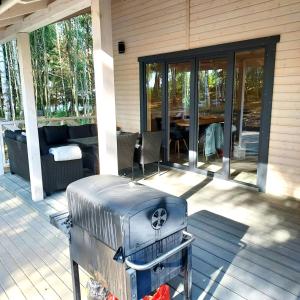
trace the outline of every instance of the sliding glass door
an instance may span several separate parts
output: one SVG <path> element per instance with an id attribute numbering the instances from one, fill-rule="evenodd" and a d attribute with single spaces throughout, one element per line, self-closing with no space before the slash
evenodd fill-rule
<path id="1" fill-rule="evenodd" d="M 196 125 L 198 130 L 197 139 L 198 155 L 197 164 L 197 168 L 211 172 L 223 173 L 224 135 L 225 110 L 226 96 L 226 83 L 228 63 L 227 58 L 215 58 L 213 59 L 198 59 L 197 82 L 197 112 Z"/>
<path id="2" fill-rule="evenodd" d="M 141 130 L 155 131 L 160 129 L 163 133 L 163 159 L 166 164 L 225 179 L 231 179 L 253 185 L 257 185 L 260 189 L 264 190 L 267 169 L 273 80 L 274 76 L 275 50 L 278 36 L 229 44 L 140 58 L 141 93 L 142 97 L 141 114 Z"/>
<path id="3" fill-rule="evenodd" d="M 253 50 L 236 52 L 235 57 L 234 97 L 233 100 L 232 123 L 231 163 L 230 173 L 230 177 L 235 180 L 250 184 L 257 185 L 257 172 L 260 144 L 261 119 L 263 90 L 264 82 L 264 58 L 265 52 L 263 48 Z"/>
<path id="4" fill-rule="evenodd" d="M 180 62 L 178 63 L 172 63 L 168 64 L 168 96 L 167 100 L 168 104 L 168 130 L 169 134 L 168 157 L 170 162 L 187 166 L 189 165 L 189 143 L 190 121 L 191 86 L 191 72 L 192 62 Z"/>

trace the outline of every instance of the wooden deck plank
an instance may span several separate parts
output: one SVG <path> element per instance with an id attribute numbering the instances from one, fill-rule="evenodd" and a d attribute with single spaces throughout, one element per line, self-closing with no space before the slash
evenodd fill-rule
<path id="1" fill-rule="evenodd" d="M 279 248 L 281 247 L 275 245 L 271 247 L 266 246 L 259 246 L 259 250 L 257 244 L 253 243 L 247 238 L 248 234 L 246 233 L 244 237 L 240 239 L 240 243 L 244 243 L 248 251 L 252 251 L 256 254 L 260 255 L 266 258 L 271 258 L 275 261 L 281 263 L 290 268 L 298 272 L 300 271 L 300 264 L 298 254 L 299 252 L 284 248 L 285 247 Z M 201 228 L 201 232 L 205 232 L 205 234 L 210 235 L 215 238 L 219 241 L 223 240 L 230 248 L 232 243 L 234 248 L 236 245 L 237 237 L 232 234 L 223 231 L 207 225 L 206 223 L 202 222 L 202 216 L 200 221 L 195 218 L 189 218 L 189 224 L 195 227 Z"/>
<path id="2" fill-rule="evenodd" d="M 300 257 L 298 251 L 300 247 L 299 228 L 300 230 L 299 206 L 289 203 L 285 206 L 268 200 L 266 196 L 252 191 L 232 186 L 228 188 L 215 183 L 201 184 L 201 178 L 190 177 L 185 173 L 165 173 L 160 176 L 154 176 L 142 182 L 177 195 L 188 195 L 190 217 L 188 230 L 195 234 L 196 239 L 193 245 L 193 299 L 235 299 L 239 300 L 274 299 L 300 299 Z M 69 267 L 68 239 L 49 224 L 49 213 L 68 206 L 64 193 L 57 193 L 41 202 L 33 203 L 29 198 L 29 186 L 20 178 L 0 176 L 0 251 L 14 267 L 20 269 L 16 276 L 25 277 L 24 285 L 19 287 L 9 273 L 0 274 L 0 298 L 6 299 L 15 292 L 25 296 L 29 293 L 26 289 L 27 279 L 35 287 L 35 291 L 47 299 L 72 299 L 72 288 Z M 179 277 L 171 282 L 173 299 L 181 300 L 183 291 L 182 278 Z M 80 272 L 83 287 L 89 278 L 88 274 Z M 9 276 L 8 284 L 1 281 L 5 276 Z M 46 287 L 51 291 L 48 295 L 42 293 Z M 20 251 L 13 251 L 14 247 Z"/>
<path id="3" fill-rule="evenodd" d="M 68 243 L 65 238 L 65 235 L 52 226 L 49 226 L 49 216 L 44 216 L 44 214 L 43 213 L 44 219 L 42 223 L 40 220 L 35 220 L 35 217 L 30 220 L 31 224 L 35 225 L 37 225 L 32 227 L 40 231 L 43 236 L 51 234 L 51 239 L 57 239 L 57 241 L 53 241 L 54 243 L 57 242 L 63 242 L 67 245 L 69 244 Z M 34 204 L 29 206 L 23 206 L 22 212 L 22 216 L 27 217 L 28 217 L 33 213 L 37 213 L 31 209 L 31 207 L 35 208 Z M 15 205 L 19 205 L 19 201 L 16 197 L 11 197 L 11 194 L 8 194 L 7 197 L 10 197 L 10 203 L 15 203 Z"/>
<path id="4" fill-rule="evenodd" d="M 218 260 L 213 256 L 206 252 L 201 251 L 201 249 L 193 246 L 193 264 L 195 268 L 203 270 L 205 266 L 209 265 L 212 270 L 216 270 L 220 269 L 220 275 L 221 279 L 220 283 L 224 283 L 224 278 L 228 282 L 230 286 L 234 285 L 235 289 L 238 289 L 237 293 L 250 300 L 250 293 L 251 295 L 251 299 L 262 299 L 267 296 L 271 298 L 281 297 L 281 299 L 294 299 L 297 295 L 291 293 L 285 289 L 279 287 L 273 283 L 255 275 L 248 271 L 243 270 L 231 264 L 224 264 L 222 260 Z M 299 292 L 299 289 L 294 288 L 294 293 Z M 208 271 L 209 267 L 207 266 Z"/>
<path id="5" fill-rule="evenodd" d="M 226 221 L 226 218 L 220 218 L 219 216 L 208 211 L 202 211 L 197 214 L 202 215 L 194 220 L 198 221 L 202 221 L 202 225 L 212 227 L 213 230 L 219 229 L 222 233 L 232 235 L 236 237 L 243 236 L 249 240 L 247 242 L 259 245 L 263 247 L 274 243 L 273 239 L 269 237 L 270 232 L 263 234 L 250 227 L 247 230 L 247 234 L 245 237 L 244 235 L 244 229 L 235 227 L 235 223 L 238 222 Z M 288 252 L 290 257 L 298 258 L 295 254 L 299 253 L 300 249 L 300 245 L 296 244 L 289 240 L 283 244 L 283 246 L 279 244 L 278 248 L 279 247 L 283 249 L 284 255 L 286 252 L 291 250 L 293 252 Z M 193 219 L 193 216 L 190 216 L 190 219 Z"/>
<path id="6" fill-rule="evenodd" d="M 195 211 L 199 211 L 198 208 L 210 210 L 221 215 L 226 213 L 227 217 L 243 224 L 251 225 L 255 225 L 255 229 L 264 231 L 268 230 L 271 226 L 276 226 L 276 229 L 287 229 L 294 233 L 296 238 L 299 238 L 300 222 L 300 213 L 299 209 L 289 209 L 289 213 L 274 208 L 273 205 L 268 203 L 259 192 L 252 196 L 253 191 L 246 190 L 239 187 L 235 190 L 223 191 L 219 189 L 212 190 L 212 185 L 193 194 L 188 200 L 190 204 L 189 210 L 191 215 Z M 201 196 L 201 202 L 197 201 Z M 258 198 L 258 201 L 253 199 Z"/>
<path id="7" fill-rule="evenodd" d="M 243 253 L 248 256 L 259 257 L 263 259 L 267 259 L 271 261 L 276 265 L 280 265 L 284 267 L 290 271 L 293 275 L 297 276 L 300 274 L 297 265 L 293 265 L 293 259 L 284 259 L 286 258 L 275 253 L 271 253 L 268 256 L 265 249 L 261 249 L 257 250 L 257 248 L 250 245 L 241 240 L 239 244 L 235 244 L 228 240 L 221 238 L 214 234 L 210 234 L 212 233 L 203 229 L 204 226 L 200 228 L 196 222 L 191 221 L 190 226 L 194 232 L 195 231 L 198 236 L 213 243 L 221 248 L 231 251 L 232 253 L 236 253 L 240 250 L 244 249 Z"/>
<path id="8" fill-rule="evenodd" d="M 52 273 L 54 274 L 53 279 L 55 279 L 55 285 L 57 289 L 59 285 L 61 291 L 65 290 L 65 285 L 71 292 L 72 286 L 73 285 L 69 282 L 62 282 L 60 279 L 60 275 L 64 272 L 68 272 L 68 266 L 62 266 L 58 263 L 56 261 L 52 256 L 51 250 L 49 250 L 44 247 L 39 243 L 39 239 L 35 239 L 33 238 L 28 234 L 23 232 L 22 235 L 22 241 L 20 242 L 26 243 L 29 247 L 29 245 L 33 245 L 35 246 L 30 248 L 33 254 L 37 256 L 44 265 L 45 266 L 47 266 L 47 270 Z"/>
<path id="9" fill-rule="evenodd" d="M 25 286 L 26 280 L 30 280 L 31 283 L 44 299 L 72 299 L 72 287 L 69 264 L 68 242 L 66 236 L 61 233 L 48 223 L 49 216 L 45 214 L 41 215 L 39 211 L 33 209 L 33 205 L 28 205 L 28 199 L 21 200 L 5 190 L 0 196 L 0 210 L 4 214 L 0 213 L 0 242 L 4 242 L 6 251 L 11 255 L 15 265 L 19 268 L 19 273 L 23 275 L 25 279 L 22 292 L 27 292 Z M 81 293 L 84 300 L 86 296 L 84 288 L 89 277 L 86 273 L 80 270 L 82 288 Z M 36 297 L 25 293 L 26 299 L 35 299 Z M 12 298 L 13 293 L 11 293 L 10 298 L 11 299 L 19 299 L 17 293 L 14 293 L 16 297 Z M 15 251 L 20 248 L 22 252 Z M 2 298 L 7 297 L 4 293 Z M 6 238 L 3 236 L 8 234 Z"/>
<path id="10" fill-rule="evenodd" d="M 53 230 L 46 230 L 49 226 L 48 222 L 39 219 L 37 213 L 24 207 L 18 214 L 17 217 L 26 222 L 30 222 L 33 226 L 27 229 L 27 232 L 31 232 L 34 237 L 40 237 L 39 242 L 46 241 L 47 245 L 52 247 L 53 250 L 57 250 L 64 249 L 64 245 L 69 245 L 66 241 L 65 236 L 58 231 L 53 228 Z M 14 197 L 9 202 L 9 206 L 12 207 L 12 204 L 17 201 Z M 14 204 L 18 206 L 18 203 Z"/>
<path id="11" fill-rule="evenodd" d="M 300 294 L 299 263 L 300 259 L 299 248 L 300 244 L 299 227 L 299 204 L 289 200 L 288 206 L 283 206 L 286 202 L 280 198 L 277 203 L 268 201 L 268 196 L 230 184 L 226 188 L 223 183 L 218 181 L 204 184 L 193 173 L 189 178 L 187 174 L 171 170 L 170 175 L 154 176 L 144 183 L 175 195 L 188 195 L 189 213 L 189 226 L 188 230 L 195 234 L 197 238 L 193 247 L 193 256 L 215 267 L 223 267 L 225 273 L 250 286 L 255 290 L 259 290 L 274 299 L 298 299 Z M 190 183 L 198 180 L 200 189 L 191 188 Z M 212 215 L 202 217 L 201 213 L 205 210 Z M 246 300 L 252 295 L 245 295 Z M 181 185 L 177 190 L 176 185 Z"/>
<path id="12" fill-rule="evenodd" d="M 193 280 L 192 291 L 192 300 L 208 299 L 215 300 L 219 300 L 215 296 L 210 293 L 209 286 L 207 286 L 207 290 L 205 290 L 201 288 L 195 284 L 195 279 Z M 184 289 L 183 282 L 183 277 L 179 276 L 168 283 L 172 287 L 172 292 L 176 295 L 174 296 L 180 298 L 178 299 L 183 299 L 182 297 Z"/>
<path id="13" fill-rule="evenodd" d="M 38 269 L 42 276 L 47 278 L 47 281 L 50 285 L 56 292 L 59 297 L 63 293 L 65 294 L 66 290 L 69 289 L 70 294 L 71 292 L 70 288 L 65 285 L 65 283 L 60 280 L 59 275 L 55 274 L 55 269 L 50 267 L 47 263 L 47 256 L 50 255 L 49 252 L 44 251 L 38 244 L 38 239 L 32 239 L 25 231 L 18 235 L 14 227 L 15 226 L 19 226 L 15 219 L 11 219 L 9 215 L 8 217 L 2 215 L 2 219 L 5 221 L 8 226 L 8 232 L 15 233 L 14 237 L 14 241 L 17 247 L 25 249 L 25 254 L 30 260 L 37 270 Z"/>
<path id="14" fill-rule="evenodd" d="M 194 244 L 198 246 L 203 249 L 204 249 L 213 254 L 226 258 L 226 260 L 231 261 L 236 258 L 238 251 L 238 257 L 242 258 L 252 263 L 278 274 L 294 282 L 299 283 L 299 273 L 296 272 L 281 264 L 275 262 L 268 258 L 265 258 L 259 255 L 254 254 L 247 251 L 239 251 L 243 248 L 236 248 L 237 253 L 232 250 L 226 248 L 223 244 L 219 243 L 216 244 L 212 242 L 212 237 L 208 235 L 204 236 L 198 228 L 194 228 L 190 225 L 189 229 L 197 238 Z"/>
<path id="15" fill-rule="evenodd" d="M 9 300 L 9 299 L 3 288 L 0 286 L 0 300 Z M 176 291 L 173 292 L 176 293 Z"/>
<path id="16" fill-rule="evenodd" d="M 6 222 L 8 229 L 7 227 L 7 232 L 14 233 L 15 233 L 13 239 L 17 247 L 22 249 L 25 250 L 26 256 L 28 256 L 29 257 L 31 262 L 36 266 L 34 267 L 40 271 L 42 270 L 46 267 L 45 266 L 42 262 L 44 257 L 39 256 L 38 249 L 39 251 L 38 243 L 36 242 L 40 239 L 38 238 L 30 243 L 27 235 L 25 231 L 23 234 L 17 234 L 16 229 L 13 227 L 18 227 L 19 225 L 15 218 L 11 219 L 12 215 L 9 211 L 9 205 L 7 208 L 7 216 L 2 216 L 2 219 Z M 59 277 L 55 277 L 57 278 L 53 278 L 57 281 L 51 286 L 56 289 L 57 291 L 59 282 Z M 50 267 L 46 270 L 50 273 Z M 48 254 L 44 253 L 43 253 L 44 256 Z M 39 257 L 40 261 L 36 258 Z M 45 274 L 44 272 L 43 277 Z M 23 223 L 22 226 L 24 225 Z M 54 277 L 56 276 L 51 276 Z"/>
<path id="17" fill-rule="evenodd" d="M 222 266 L 218 268 L 216 268 L 209 264 L 197 258 L 197 256 L 193 255 L 193 267 L 194 273 L 198 272 L 202 274 L 210 274 L 210 282 L 206 285 L 211 285 L 213 290 L 213 295 L 220 299 L 229 299 L 233 298 L 238 299 L 236 295 L 237 295 L 242 299 L 257 300 L 255 299 L 269 300 L 272 298 L 261 292 L 249 284 L 246 284 L 239 280 L 229 275 L 222 270 Z M 230 297 L 228 293 L 224 294 L 225 288 L 231 292 Z"/>
<path id="18" fill-rule="evenodd" d="M 1 261 L 6 270 L 17 284 L 20 289 L 24 295 L 26 299 L 42 299 L 42 296 L 36 288 L 35 286 L 26 275 L 19 267 L 14 260 L 9 254 L 10 253 L 4 253 L 6 254 L 2 254 Z"/>
<path id="19" fill-rule="evenodd" d="M 226 260 L 213 254 L 206 250 L 194 245 L 193 248 L 193 255 L 202 260 L 206 261 L 215 267 L 219 267 L 222 266 L 227 273 L 240 280 L 250 284 L 254 279 L 258 284 L 257 286 L 256 282 L 254 287 L 263 289 L 268 286 L 276 291 L 280 288 L 296 296 L 300 294 L 300 287 L 298 283 L 281 276 L 276 273 L 259 266 L 248 261 L 242 259 L 237 256 L 231 261 Z M 249 278 L 251 279 L 249 282 Z"/>
<path id="20" fill-rule="evenodd" d="M 8 271 L 6 269 L 1 260 L 0 261 L 0 279 L 1 285 L 5 291 L 5 292 L 9 299 L 25 299 L 25 297 L 24 295 L 13 279 L 10 275 Z"/>
<path id="21" fill-rule="evenodd" d="M 191 215 L 195 212 L 203 210 L 209 210 L 219 215 L 223 215 L 226 214 L 226 217 L 235 221 L 249 226 L 253 226 L 257 232 L 268 233 L 280 230 L 287 230 L 290 238 L 295 240 L 299 245 L 299 237 L 300 226 L 287 220 L 288 217 L 284 217 L 279 210 L 271 211 L 265 206 L 262 209 L 262 205 L 258 206 L 251 204 L 250 206 L 247 200 L 238 204 L 234 204 L 231 200 L 235 192 L 231 191 L 230 193 L 223 192 L 225 195 L 219 195 L 215 192 L 208 197 L 203 193 L 197 192 L 188 200 L 189 204 L 189 214 Z M 247 196 L 247 191 L 240 195 L 241 198 Z M 297 210 L 294 212 L 298 219 Z M 198 202 L 199 197 L 201 197 L 201 202 Z"/>

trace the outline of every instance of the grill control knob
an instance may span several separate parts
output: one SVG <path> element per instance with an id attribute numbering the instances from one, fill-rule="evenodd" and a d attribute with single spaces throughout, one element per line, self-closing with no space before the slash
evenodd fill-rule
<path id="1" fill-rule="evenodd" d="M 153 228 L 153 229 L 158 230 L 166 223 L 167 219 L 167 213 L 166 209 L 162 208 L 158 208 L 157 211 L 156 209 L 152 215 L 151 224 Z"/>

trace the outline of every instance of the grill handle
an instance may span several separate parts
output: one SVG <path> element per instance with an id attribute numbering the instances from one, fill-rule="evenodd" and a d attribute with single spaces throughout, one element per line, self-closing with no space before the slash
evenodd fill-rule
<path id="1" fill-rule="evenodd" d="M 184 239 L 186 239 L 186 241 L 185 241 L 176 247 L 169 251 L 163 254 L 159 257 L 146 264 L 136 264 L 132 262 L 127 257 L 125 260 L 126 265 L 131 268 L 137 271 L 142 271 L 150 269 L 159 264 L 170 257 L 174 255 L 178 252 L 189 246 L 194 240 L 195 239 L 193 235 L 185 231 L 183 231 Z"/>

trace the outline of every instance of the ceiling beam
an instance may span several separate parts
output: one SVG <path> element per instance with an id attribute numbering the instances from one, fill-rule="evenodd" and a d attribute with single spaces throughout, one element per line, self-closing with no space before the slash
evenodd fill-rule
<path id="1" fill-rule="evenodd" d="M 4 31 L 0 32 L 0 44 L 7 42 L 15 38 L 18 32 L 31 32 L 45 26 L 58 21 L 76 13 L 76 12 L 81 11 L 91 6 L 91 0 L 56 0 L 48 5 L 47 8 L 42 9 L 26 17 L 20 22 L 14 25 L 7 27 Z"/>
<path id="2" fill-rule="evenodd" d="M 28 2 L 18 2 L 16 3 L 12 6 L 8 8 L 3 7 L 3 9 L 0 5 L 0 20 L 4 20 L 9 19 L 15 17 L 22 16 L 38 11 L 38 10 L 46 8 L 48 4 L 48 0 L 38 0 L 40 1 Z"/>
<path id="3" fill-rule="evenodd" d="M 14 24 L 23 20 L 23 16 L 17 16 L 19 17 L 15 17 L 3 20 L 0 19 L 0 28 L 3 27 L 4 27 Z"/>

